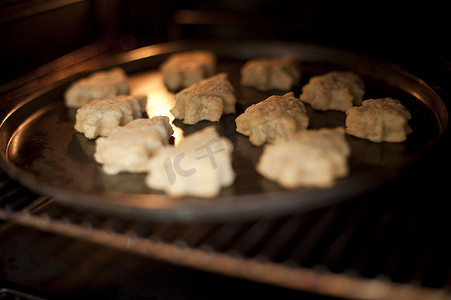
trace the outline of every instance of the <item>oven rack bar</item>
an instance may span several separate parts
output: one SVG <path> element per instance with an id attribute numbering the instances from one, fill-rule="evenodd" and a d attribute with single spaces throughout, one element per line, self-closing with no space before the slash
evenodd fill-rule
<path id="1" fill-rule="evenodd" d="M 34 194 L 3 175 L 0 184 L 0 219 L 5 221 L 0 227 L 0 233 L 12 224 L 35 228 L 39 230 L 99 244 L 142 256 L 182 266 L 268 284 L 321 294 L 350 299 L 451 299 L 449 268 L 445 269 L 444 276 L 436 282 L 432 282 L 430 271 L 439 251 L 447 252 L 439 247 L 441 242 L 434 240 L 427 241 L 424 230 L 411 219 L 399 219 L 399 207 L 376 206 L 370 201 L 359 201 L 299 215 L 269 219 L 222 223 L 168 223 L 132 220 L 85 212 L 61 206 L 51 198 Z M 410 260 L 406 261 L 404 247 L 413 247 Z M 405 241 L 394 242 L 394 236 L 401 233 Z M 421 235 L 422 240 L 414 242 Z"/>

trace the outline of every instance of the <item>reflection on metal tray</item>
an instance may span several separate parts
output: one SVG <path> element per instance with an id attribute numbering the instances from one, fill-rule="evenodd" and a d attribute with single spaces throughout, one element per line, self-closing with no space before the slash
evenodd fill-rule
<path id="1" fill-rule="evenodd" d="M 234 145 L 233 164 L 237 177 L 233 186 L 222 190 L 220 196 L 214 199 L 203 199 L 191 197 L 176 199 L 145 187 L 143 174 L 123 174 L 112 176 L 104 174 L 93 159 L 94 143 L 73 130 L 75 110 L 65 108 L 62 97 L 64 91 L 72 81 L 87 74 L 83 73 L 56 82 L 43 91 L 26 99 L 15 107 L 4 120 L 0 129 L 0 140 L 2 164 L 9 174 L 34 191 L 53 197 L 60 203 L 138 218 L 160 218 L 175 220 L 231 218 L 252 218 L 314 208 L 338 202 L 378 186 L 395 177 L 408 167 L 413 165 L 444 131 L 448 123 L 447 111 L 441 98 L 422 80 L 393 66 L 360 55 L 326 47 L 296 43 L 272 42 L 239 43 L 209 42 L 194 42 L 157 45 L 135 50 L 106 60 L 102 68 L 122 66 L 130 76 L 132 94 L 146 93 L 149 98 L 148 115 L 167 115 L 173 120 L 169 110 L 174 103 L 173 94 L 166 90 L 157 67 L 171 53 L 196 49 L 210 49 L 218 55 L 218 72 L 227 72 L 238 100 L 236 114 L 226 115 L 217 123 L 203 121 L 195 125 L 185 125 L 177 120 L 173 121 L 175 144 L 184 136 L 209 125 L 215 125 L 220 134 L 230 139 Z M 411 127 L 414 131 L 405 143 L 396 144 L 384 143 L 377 144 L 347 136 L 351 149 L 349 177 L 338 180 L 334 187 L 327 189 L 301 188 L 293 190 L 286 190 L 259 175 L 254 167 L 261 153 L 261 147 L 252 146 L 246 137 L 236 132 L 234 120 L 246 107 L 282 91 L 265 93 L 241 86 L 239 82 L 239 69 L 248 58 L 291 54 L 298 58 L 303 75 L 300 85 L 294 88 L 295 96 L 299 95 L 300 89 L 312 75 L 334 70 L 352 70 L 362 76 L 366 85 L 365 99 L 379 97 L 391 97 L 399 99 L 412 113 Z M 309 128 L 344 126 L 344 112 L 316 112 L 307 105 L 310 122 Z"/>

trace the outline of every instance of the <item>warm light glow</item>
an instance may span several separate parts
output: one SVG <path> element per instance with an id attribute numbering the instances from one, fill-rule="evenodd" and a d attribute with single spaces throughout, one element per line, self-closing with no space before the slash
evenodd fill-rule
<path id="1" fill-rule="evenodd" d="M 149 117 L 158 116 L 165 116 L 169 117 L 171 125 L 174 131 L 173 137 L 175 138 L 175 144 L 179 143 L 183 137 L 183 131 L 178 127 L 173 125 L 172 122 L 175 118 L 170 111 L 175 104 L 174 94 L 168 91 L 163 81 L 163 78 L 160 72 L 155 71 L 153 72 L 148 72 L 131 76 L 130 78 L 131 94 L 137 95 L 140 94 L 146 94 L 148 98 L 146 111 Z"/>

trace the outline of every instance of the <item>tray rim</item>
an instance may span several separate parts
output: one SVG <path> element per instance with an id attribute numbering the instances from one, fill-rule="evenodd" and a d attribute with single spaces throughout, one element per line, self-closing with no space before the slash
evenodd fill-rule
<path id="1" fill-rule="evenodd" d="M 432 97 L 440 98 L 442 107 L 438 110 L 440 114 L 436 113 L 437 108 L 431 108 L 430 104 L 419 98 L 429 109 L 433 109 L 439 131 L 438 136 L 433 138 L 423 147 L 421 153 L 416 154 L 416 159 L 420 158 L 423 153 L 434 146 L 448 128 L 449 117 L 447 109 L 441 97 L 423 80 L 397 66 L 386 63 L 361 54 L 337 48 L 315 44 L 296 42 L 271 41 L 266 40 L 262 41 L 243 42 L 234 44 L 235 47 L 244 47 L 242 55 L 246 56 L 248 51 L 263 44 L 274 43 L 279 47 L 294 49 L 302 48 L 309 51 L 334 51 L 348 56 L 353 60 L 363 60 L 367 63 L 371 61 L 376 69 L 391 69 L 400 76 L 417 83 Z M 44 94 L 74 76 L 86 72 L 90 72 L 136 61 L 153 56 L 170 54 L 176 52 L 194 49 L 210 48 L 212 43 L 217 43 L 216 46 L 231 42 L 203 41 L 181 41 L 148 46 L 107 57 L 103 62 L 90 67 L 82 68 L 73 74 L 68 73 L 51 84 L 30 95 L 21 101 L 10 110 L 0 124 L 0 132 L 7 120 L 10 116 L 37 97 Z M 34 192 L 52 197 L 57 201 L 67 205 L 86 208 L 86 202 L 94 196 L 70 191 L 40 182 L 32 175 L 14 166 L 6 157 L 5 152 L 7 145 L 0 145 L 0 165 L 8 175 Z M 134 207 L 132 212 L 138 218 L 151 216 L 155 219 L 170 219 L 176 221 L 190 221 L 194 219 L 211 220 L 216 220 L 225 214 L 227 218 L 231 218 L 234 212 L 225 212 L 219 205 L 216 210 L 210 209 L 206 211 L 187 211 L 157 210 L 152 213 L 147 212 L 139 214 Z M 295 208 L 299 211 L 316 208 L 325 204 L 321 202 L 330 203 L 327 197 L 322 201 L 301 205 L 295 202 L 280 211 L 287 213 Z M 264 213 L 254 203 L 250 203 L 246 208 L 248 215 L 259 216 L 269 216 L 281 213 L 278 209 L 273 209 L 269 212 Z M 88 208 L 101 212 L 117 213 L 117 208 L 111 207 L 97 207 L 91 203 Z M 106 192 L 102 197 L 108 196 L 117 201 L 123 194 L 114 195 Z M 282 193 L 286 196 L 287 192 L 294 195 L 293 191 L 282 190 L 270 196 L 277 197 Z M 350 190 L 342 194 L 346 197 L 353 196 L 359 193 Z M 380 182 L 379 174 L 373 174 L 372 179 Z M 132 211 L 126 210 L 120 213 L 126 216 Z M 240 197 L 256 197 L 252 194 L 247 195 L 240 195 Z M 222 196 L 223 199 L 232 198 L 236 196 Z M 403 173 L 406 169 L 398 168 L 399 173 Z M 170 196 L 162 195 L 165 199 Z M 75 199 L 82 200 L 74 203 Z M 118 206 L 123 210 L 124 206 Z M 213 198 L 207 201 L 214 201 Z M 232 218 L 239 218 L 237 215 Z"/>

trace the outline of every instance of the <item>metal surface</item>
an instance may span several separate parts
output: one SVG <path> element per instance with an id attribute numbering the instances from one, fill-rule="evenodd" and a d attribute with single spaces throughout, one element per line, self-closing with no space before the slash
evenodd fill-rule
<path id="1" fill-rule="evenodd" d="M 138 297 L 153 297 L 165 288 L 155 286 L 155 274 L 163 269 L 151 264 L 151 259 L 176 265 L 288 289 L 279 291 L 283 295 L 290 295 L 289 299 L 297 299 L 301 294 L 289 293 L 290 289 L 348 299 L 432 299 L 450 299 L 451 283 L 450 245 L 446 229 L 450 227 L 450 219 L 437 198 L 432 197 L 426 207 L 422 201 L 412 201 L 412 193 L 421 197 L 432 194 L 409 187 L 410 181 L 400 181 L 389 188 L 390 193 L 380 191 L 368 197 L 309 212 L 270 219 L 232 222 L 193 222 L 183 223 L 147 221 L 137 221 L 101 215 L 62 206 L 52 199 L 34 194 L 0 173 L 0 220 L 9 221 L 0 225 L 2 243 L 0 249 L 0 269 L 3 280 L 25 285 L 48 295 L 81 297 L 85 293 L 112 297 L 114 291 Z M 164 285 L 177 288 L 172 276 Z M 135 278 L 127 284 L 120 286 L 125 278 Z M 133 260 L 125 259 L 127 253 L 136 255 Z M 23 226 L 39 230 L 31 234 Z M 219 280 L 219 285 L 229 282 L 225 277 Z M 33 265 L 31 275 L 27 263 Z M 222 299 L 215 289 L 213 294 Z M 157 289 L 149 292 L 147 286 Z M 107 248 L 98 248 L 96 244 Z"/>
<path id="2" fill-rule="evenodd" d="M 95 212 L 111 213 L 130 218 L 146 218 L 182 221 L 251 218 L 276 215 L 296 211 L 303 211 L 343 201 L 368 190 L 377 187 L 394 178 L 417 162 L 425 151 L 432 146 L 448 126 L 448 114 L 441 98 L 422 80 L 398 68 L 360 55 L 320 46 L 295 43 L 270 42 L 240 43 L 203 42 L 199 43 L 179 43 L 150 46 L 104 60 L 101 65 L 94 65 L 90 71 L 113 66 L 122 66 L 131 76 L 132 93 L 146 93 L 149 97 L 148 115 L 168 114 L 174 102 L 172 93 L 167 92 L 156 69 L 169 53 L 195 49 L 211 49 L 219 56 L 218 70 L 227 72 L 234 87 L 238 101 L 237 114 L 224 116 L 218 123 L 202 122 L 192 126 L 184 125 L 177 120 L 173 122 L 176 144 L 182 137 L 208 125 L 213 125 L 234 144 L 233 165 L 238 177 L 233 186 L 223 190 L 218 198 L 208 200 L 189 197 L 180 199 L 171 198 L 147 188 L 143 182 L 144 175 L 121 174 L 117 176 L 106 176 L 93 158 L 94 144 L 73 130 L 75 112 L 64 107 L 62 93 L 72 81 L 87 74 L 83 73 L 71 77 L 63 76 L 42 90 L 17 104 L 4 119 L 0 128 L 0 152 L 2 166 L 8 174 L 35 192 L 52 197 L 61 204 L 90 209 Z M 346 178 L 338 180 L 335 187 L 328 189 L 301 188 L 294 190 L 284 190 L 256 173 L 254 167 L 262 149 L 252 146 L 245 137 L 235 132 L 234 118 L 251 104 L 262 100 L 271 95 L 239 86 L 239 68 L 248 58 L 288 54 L 296 55 L 303 71 L 302 84 L 294 89 L 295 95 L 299 95 L 301 86 L 307 82 L 310 76 L 338 69 L 353 70 L 363 77 L 367 90 L 364 98 L 389 97 L 400 99 L 413 115 L 411 126 L 414 131 L 409 137 L 407 142 L 399 144 L 374 143 L 347 136 L 352 152 L 350 159 L 350 175 Z M 344 126 L 344 114 L 337 112 L 318 112 L 308 108 L 311 128 Z M 75 72 L 65 71 L 71 75 Z"/>

